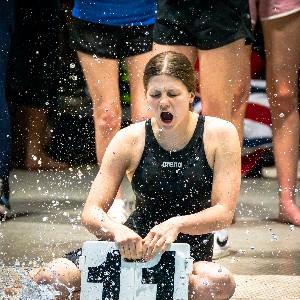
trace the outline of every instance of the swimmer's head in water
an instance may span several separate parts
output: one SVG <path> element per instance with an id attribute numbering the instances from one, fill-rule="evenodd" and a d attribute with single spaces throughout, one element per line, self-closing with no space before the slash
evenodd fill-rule
<path id="1" fill-rule="evenodd" d="M 147 91 L 149 82 L 152 77 L 162 75 L 168 75 L 176 78 L 182 81 L 185 86 L 189 92 L 195 93 L 195 74 L 193 66 L 185 55 L 172 51 L 167 51 L 158 54 L 151 58 L 147 64 L 145 68 L 143 80 L 145 90 Z"/>

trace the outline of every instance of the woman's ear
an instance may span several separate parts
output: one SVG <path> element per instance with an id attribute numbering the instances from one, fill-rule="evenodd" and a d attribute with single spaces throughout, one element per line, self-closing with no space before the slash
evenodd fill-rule
<path id="1" fill-rule="evenodd" d="M 193 103 L 194 102 L 195 94 L 194 92 L 191 92 L 190 99 L 190 103 Z"/>

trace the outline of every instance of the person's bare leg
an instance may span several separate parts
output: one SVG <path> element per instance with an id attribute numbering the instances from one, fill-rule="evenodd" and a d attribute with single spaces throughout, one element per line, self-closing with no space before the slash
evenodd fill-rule
<path id="1" fill-rule="evenodd" d="M 190 275 L 189 282 L 189 300 L 206 300 L 211 299 L 215 300 L 222 299 L 230 299 L 234 293 L 236 286 L 235 281 L 231 273 L 224 267 L 215 263 L 202 261 L 194 263 L 192 274 Z"/>
<path id="2" fill-rule="evenodd" d="M 241 49 L 240 55 L 242 56 L 242 63 L 239 71 L 238 72 L 238 79 L 236 83 L 236 87 L 234 92 L 232 112 L 232 122 L 235 126 L 238 132 L 239 137 L 241 146 L 243 148 L 244 130 L 244 119 L 249 97 L 251 80 L 250 64 L 251 58 L 251 45 L 244 45 Z"/>
<path id="3" fill-rule="evenodd" d="M 298 71 L 300 60 L 300 49 L 299 45 L 300 41 L 298 32 L 300 23 L 300 12 L 288 16 L 263 22 L 262 23 L 266 55 L 266 70 L 267 94 L 270 104 L 272 120 L 273 145 L 276 168 L 277 168 L 279 191 L 279 215 L 278 220 L 300 226 L 300 209 L 296 206 L 295 199 L 295 195 L 297 180 L 298 148 L 299 144 L 299 121 L 297 91 L 298 87 Z"/>
<path id="4" fill-rule="evenodd" d="M 47 125 L 48 112 L 44 109 L 32 107 L 24 107 L 24 113 L 27 119 L 26 122 L 26 129 L 27 133 L 26 140 L 25 161 L 24 165 L 25 169 L 31 170 L 42 169 L 60 169 L 67 168 L 68 164 L 55 161 L 54 159 L 50 157 L 48 153 L 44 149 L 44 143 Z"/>
<path id="5" fill-rule="evenodd" d="M 151 111 L 149 111 L 147 103 L 145 99 L 145 95 L 143 83 L 143 75 L 145 66 L 149 60 L 152 56 L 152 52 L 148 52 L 146 53 L 126 58 L 125 60 L 128 74 L 129 78 L 130 89 L 131 107 L 131 118 L 133 123 L 141 121 L 151 117 Z"/>
<path id="6" fill-rule="evenodd" d="M 244 134 L 244 120 L 250 92 L 251 78 L 250 64 L 251 60 L 251 45 L 244 45 L 241 49 L 240 55 L 242 56 L 242 63 L 240 68 L 239 73 L 238 79 L 236 83 L 236 87 L 234 92 L 232 112 L 232 122 L 235 126 L 237 130 L 239 137 L 241 148 L 243 148 Z M 235 213 L 232 223 L 236 223 L 236 215 Z"/>
<path id="7" fill-rule="evenodd" d="M 100 166 L 106 149 L 111 140 L 121 127 L 121 109 L 119 85 L 119 61 L 115 59 L 95 58 L 91 55 L 77 51 L 78 57 L 83 70 L 84 74 L 93 104 L 93 111 L 95 132 L 96 154 L 98 165 Z M 117 201 L 123 201 L 121 187 L 120 187 L 115 198 L 118 199 Z M 121 206 L 125 203 L 121 202 Z"/>
<path id="8" fill-rule="evenodd" d="M 60 258 L 53 261 L 49 263 L 45 266 L 41 268 L 33 278 L 34 281 L 39 284 L 45 284 L 52 285 L 55 289 L 55 290 L 60 292 L 60 296 L 56 299 L 67 299 L 72 292 L 72 299 L 79 299 L 79 295 L 81 284 L 81 275 L 80 271 L 75 264 L 74 264 L 69 260 L 64 258 Z"/>
<path id="9" fill-rule="evenodd" d="M 84 74 L 93 104 L 93 111 L 95 131 L 96 153 L 98 165 L 100 166 L 106 149 L 111 140 L 120 129 L 121 123 L 121 113 L 119 85 L 119 64 L 118 60 L 101 58 L 95 58 L 91 55 L 83 53 L 78 51 L 78 55 Z"/>
<path id="10" fill-rule="evenodd" d="M 47 285 L 51 285 L 53 289 L 60 292 L 60 297 L 55 299 L 69 299 L 70 293 L 72 293 L 72 299 L 74 300 L 79 299 L 80 294 L 81 276 L 79 269 L 70 261 L 64 258 L 60 258 L 53 261 L 38 269 L 33 270 L 29 272 L 26 280 L 32 280 L 39 284 Z M 15 282 L 13 286 L 5 289 L 5 296 L 12 297 L 20 294 L 22 290 L 22 286 L 24 283 L 22 278 L 18 278 Z"/>
<path id="11" fill-rule="evenodd" d="M 241 146 L 243 143 L 243 126 L 244 118 L 250 87 L 250 48 L 245 46 L 243 38 L 232 43 L 222 47 L 210 50 L 199 50 L 200 67 L 199 72 L 200 93 L 202 101 L 202 114 L 221 118 L 230 121 L 236 126 L 239 135 Z M 232 221 L 235 222 L 235 216 Z"/>
<path id="12" fill-rule="evenodd" d="M 233 102 L 236 84 L 243 61 L 242 62 L 243 57 L 244 39 L 240 39 L 225 46 L 209 50 L 199 50 L 200 64 L 200 92 L 203 105 L 202 114 L 220 118 L 225 120 L 232 121 L 232 114 Z"/>

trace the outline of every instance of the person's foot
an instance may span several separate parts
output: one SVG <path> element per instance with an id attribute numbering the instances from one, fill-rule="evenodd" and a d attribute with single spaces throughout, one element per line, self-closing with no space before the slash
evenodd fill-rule
<path id="1" fill-rule="evenodd" d="M 124 200 L 120 199 L 115 199 L 107 214 L 110 218 L 116 222 L 121 223 L 125 223 L 128 217 L 128 214 L 126 209 Z"/>
<path id="2" fill-rule="evenodd" d="M 11 217 L 12 214 L 11 209 L 9 202 L 9 183 L 8 179 L 6 180 L 4 180 L 0 178 L 0 220 L 6 220 L 6 219 Z"/>
<path id="3" fill-rule="evenodd" d="M 211 259 L 217 259 L 222 257 L 227 256 L 230 254 L 230 247 L 228 237 L 228 230 L 226 229 L 221 229 L 223 230 L 216 231 L 214 234 L 214 239 L 213 258 Z"/>
<path id="4" fill-rule="evenodd" d="M 25 161 L 25 166 L 23 167 L 27 170 L 37 170 L 42 169 L 47 170 L 47 169 L 51 170 L 56 169 L 65 169 L 69 167 L 70 166 L 66 163 L 59 162 L 50 157 L 47 153 L 43 153 L 38 156 L 34 155 L 28 155 Z"/>
<path id="5" fill-rule="evenodd" d="M 291 224 L 296 226 L 300 226 L 300 210 L 297 206 L 294 201 L 291 200 L 290 203 L 283 205 L 280 204 L 279 207 L 279 214 L 277 220 L 279 222 Z"/>

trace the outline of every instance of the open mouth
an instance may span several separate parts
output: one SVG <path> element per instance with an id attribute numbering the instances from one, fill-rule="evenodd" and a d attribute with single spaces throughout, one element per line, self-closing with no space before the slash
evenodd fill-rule
<path id="1" fill-rule="evenodd" d="M 170 123 L 173 119 L 173 115 L 171 113 L 167 112 L 161 112 L 161 116 L 160 114 L 161 120 L 165 123 Z"/>

